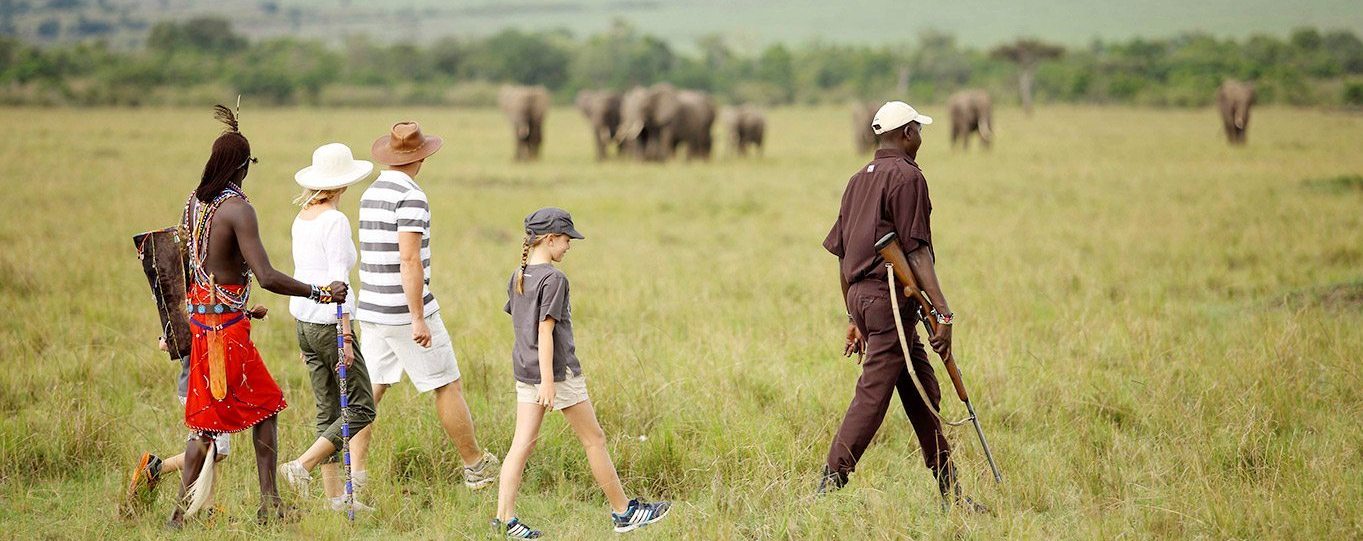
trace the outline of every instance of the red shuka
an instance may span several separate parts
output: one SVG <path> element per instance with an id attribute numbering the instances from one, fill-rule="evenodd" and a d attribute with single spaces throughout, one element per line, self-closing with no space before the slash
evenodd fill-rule
<path id="1" fill-rule="evenodd" d="M 259 353 L 250 338 L 250 322 L 241 311 L 221 314 L 190 313 L 192 337 L 188 391 L 185 413 L 185 422 L 188 427 L 201 432 L 216 433 L 243 431 L 287 408 L 282 392 L 268 371 Z M 227 323 L 218 333 L 224 350 L 226 393 L 222 400 L 215 400 L 210 389 L 210 372 L 209 329 Z M 213 304 L 209 286 L 197 283 L 190 286 L 187 297 L 191 304 Z M 223 285 L 219 288 L 238 293 L 245 288 L 240 285 Z"/>

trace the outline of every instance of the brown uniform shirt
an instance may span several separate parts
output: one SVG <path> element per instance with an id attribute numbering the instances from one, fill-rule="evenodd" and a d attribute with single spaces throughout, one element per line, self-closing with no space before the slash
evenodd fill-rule
<path id="1" fill-rule="evenodd" d="M 873 160 L 851 177 L 843 194 L 838 217 L 823 243 L 827 250 L 840 258 L 840 273 L 849 285 L 869 278 L 886 281 L 883 261 L 873 247 L 876 241 L 891 231 L 895 232 L 903 249 L 908 253 L 922 246 L 932 250 L 930 223 L 931 204 L 926 181 L 916 163 L 902 151 L 891 149 L 876 150 Z"/>

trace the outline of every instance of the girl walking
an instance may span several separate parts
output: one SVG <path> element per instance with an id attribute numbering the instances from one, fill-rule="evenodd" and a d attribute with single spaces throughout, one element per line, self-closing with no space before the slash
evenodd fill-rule
<path id="1" fill-rule="evenodd" d="M 531 528 L 517 518 L 514 512 L 515 501 L 526 463 L 536 443 L 546 411 L 561 411 L 583 444 L 593 476 L 604 492 L 612 510 L 610 517 L 615 531 L 623 533 L 662 520 L 670 510 L 670 503 L 665 501 L 652 503 L 626 497 L 606 446 L 606 440 L 588 396 L 584 376 L 575 352 L 567 277 L 553 265 L 560 262 L 570 247 L 571 239 L 585 238 L 575 229 L 570 214 L 559 208 L 543 208 L 529 215 L 524 222 L 526 232 L 521 263 L 508 286 L 508 301 L 503 309 L 512 316 L 515 339 L 512 354 L 517 393 L 516 425 L 512 443 L 501 469 L 497 515 L 492 524 L 498 533 L 510 538 L 529 539 L 541 537 L 542 532 Z"/>
<path id="2" fill-rule="evenodd" d="M 338 452 L 342 447 L 338 363 L 345 362 L 348 370 L 347 390 L 352 438 L 350 443 L 354 490 L 359 494 L 367 481 L 366 459 L 371 432 L 369 426 L 376 414 L 369 374 L 352 330 L 350 316 L 355 309 L 352 296 L 343 305 L 344 352 L 338 352 L 336 306 L 298 298 L 291 299 L 290 312 L 297 320 L 297 336 L 304 360 L 308 366 L 316 403 L 316 427 L 318 438 L 298 459 L 280 465 L 280 474 L 300 492 L 306 491 L 313 469 L 320 465 L 324 491 L 333 510 L 345 510 L 343 475 L 338 466 Z M 294 178 L 305 190 L 300 197 L 302 207 L 292 226 L 293 252 L 296 279 L 349 282 L 349 275 L 357 257 L 348 217 L 336 208 L 346 188 L 366 178 L 374 169 L 372 162 L 354 160 L 351 150 L 343 144 L 333 143 L 318 148 L 313 155 L 313 165 L 299 171 Z M 357 495 L 355 509 L 368 511 L 373 509 L 359 502 Z"/>

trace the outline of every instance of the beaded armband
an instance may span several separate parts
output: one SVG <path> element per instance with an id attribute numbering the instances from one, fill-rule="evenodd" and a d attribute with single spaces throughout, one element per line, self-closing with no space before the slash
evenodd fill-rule
<path id="1" fill-rule="evenodd" d="M 332 291 L 330 286 L 322 286 L 312 285 L 308 298 L 321 304 L 329 304 L 334 302 Z"/>

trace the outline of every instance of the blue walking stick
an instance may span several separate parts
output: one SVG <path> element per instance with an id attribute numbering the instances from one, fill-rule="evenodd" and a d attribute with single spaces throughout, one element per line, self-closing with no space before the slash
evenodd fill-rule
<path id="1" fill-rule="evenodd" d="M 355 500 L 353 491 L 351 461 L 349 446 L 350 433 L 349 424 L 347 367 L 345 361 L 344 344 L 343 308 L 341 303 L 337 303 L 336 310 L 337 319 L 336 330 L 338 352 L 339 394 L 341 413 L 342 450 L 345 479 L 345 502 L 347 509 L 348 520 L 353 522 L 355 515 Z"/>

